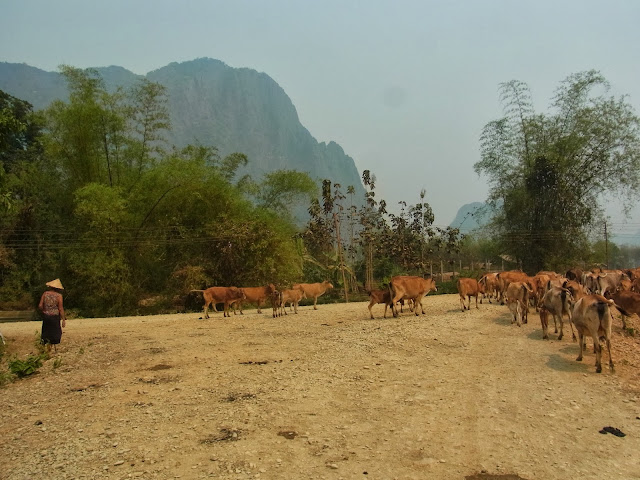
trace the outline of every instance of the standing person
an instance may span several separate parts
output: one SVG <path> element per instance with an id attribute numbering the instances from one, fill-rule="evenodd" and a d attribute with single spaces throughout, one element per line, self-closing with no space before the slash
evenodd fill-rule
<path id="1" fill-rule="evenodd" d="M 63 300 L 61 292 L 64 288 L 58 278 L 45 284 L 49 289 L 43 293 L 39 303 L 39 308 L 43 314 L 43 319 L 41 335 L 41 343 L 47 345 L 47 351 L 51 351 L 51 345 L 56 345 L 60 343 L 62 332 L 62 327 L 66 327 L 66 317 L 63 306 Z"/>

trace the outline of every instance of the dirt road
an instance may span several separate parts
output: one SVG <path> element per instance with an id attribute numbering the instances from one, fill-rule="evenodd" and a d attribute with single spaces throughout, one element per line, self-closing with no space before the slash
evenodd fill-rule
<path id="1" fill-rule="evenodd" d="M 38 374 L 0 389 L 0 478 L 14 480 L 45 478 L 62 479 L 189 479 L 212 478 L 239 479 L 461 479 L 474 474 L 516 475 L 525 479 L 640 479 L 640 402 L 636 338 L 621 336 L 617 319 L 613 349 L 616 371 L 595 373 L 593 352 L 588 351 L 582 364 L 575 361 L 579 348 L 570 339 L 542 341 L 538 316 L 531 312 L 529 325 L 512 326 L 506 306 L 482 305 L 479 311 L 460 312 L 457 296 L 445 295 L 424 298 L 426 315 L 370 320 L 365 302 L 300 308 L 300 314 L 273 319 L 269 308 L 258 315 L 254 309 L 225 320 L 219 313 L 204 321 L 199 314 L 69 320 L 58 355 L 47 361 Z M 8 355 L 32 352 L 37 322 L 1 324 L 8 341 Z M 626 437 L 598 433 L 605 425 L 619 428 Z M 381 318 L 382 305 L 373 310 Z"/>

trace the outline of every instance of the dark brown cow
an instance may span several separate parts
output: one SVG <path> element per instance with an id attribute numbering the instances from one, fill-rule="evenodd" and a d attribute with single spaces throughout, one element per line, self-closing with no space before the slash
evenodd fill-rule
<path id="1" fill-rule="evenodd" d="M 329 289 L 335 288 L 330 282 L 325 280 L 321 283 L 314 283 L 308 284 L 306 283 L 296 284 L 291 288 L 302 290 L 305 297 L 314 299 L 314 309 L 317 310 L 317 298 L 325 293 Z"/>
<path id="2" fill-rule="evenodd" d="M 460 297 L 460 301 L 462 312 L 466 309 L 470 310 L 471 297 L 475 297 L 475 305 L 478 309 L 478 297 L 480 293 L 484 290 L 483 286 L 475 279 L 471 278 L 459 278 L 457 281 L 457 289 Z M 465 305 L 465 298 L 468 299 L 468 306 Z"/>
<path id="3" fill-rule="evenodd" d="M 377 304 L 385 304 L 384 317 L 386 318 L 387 309 L 391 304 L 391 294 L 388 287 L 387 289 L 373 290 L 369 291 L 370 302 L 368 307 L 370 314 L 370 318 L 374 319 L 372 311 L 372 307 Z"/>
<path id="4" fill-rule="evenodd" d="M 231 303 L 241 300 L 245 298 L 245 294 L 242 289 L 235 287 L 211 287 L 205 290 L 191 290 L 195 292 L 202 292 L 204 300 L 204 317 L 209 319 L 208 311 L 211 304 L 215 312 L 216 310 L 216 303 L 224 303 L 224 317 L 230 316 L 229 311 L 229 307 Z"/>
<path id="5" fill-rule="evenodd" d="M 283 293 L 275 289 L 273 289 L 269 296 L 271 303 L 273 312 L 272 313 L 273 318 L 277 317 L 282 316 L 284 310 Z"/>
<path id="6" fill-rule="evenodd" d="M 414 304 L 414 312 L 418 317 L 418 305 L 423 314 L 425 314 L 421 299 L 431 291 L 437 291 L 437 287 L 433 278 L 424 278 L 416 276 L 396 276 L 391 279 L 389 285 L 391 296 L 392 309 L 394 317 L 398 317 L 398 310 L 395 304 L 402 299 L 406 299 L 413 300 Z"/>
<path id="7" fill-rule="evenodd" d="M 261 307 L 267 300 L 271 298 L 271 295 L 276 289 L 272 283 L 266 286 L 256 287 L 242 287 L 246 297 L 236 302 L 241 314 L 243 314 L 242 307 L 244 303 L 252 303 L 257 305 L 257 313 L 261 314 Z"/>
<path id="8" fill-rule="evenodd" d="M 636 268 L 623 270 L 632 281 L 633 281 L 637 279 L 640 279 L 640 267 Z"/>
<path id="9" fill-rule="evenodd" d="M 614 305 L 614 301 L 605 298 L 599 295 L 588 295 L 577 301 L 573 309 L 572 321 L 578 331 L 580 352 L 576 360 L 582 362 L 586 336 L 592 337 L 596 356 L 596 373 L 602 372 L 601 359 L 602 347 L 599 340 L 600 337 L 604 337 L 609 355 L 609 368 L 613 373 L 614 367 L 611 354 L 611 317 L 610 307 Z"/>
<path id="10" fill-rule="evenodd" d="M 582 269 L 575 267 L 570 269 L 566 272 L 565 277 L 569 280 L 575 281 L 579 283 L 582 283 L 584 273 Z"/>
<path id="11" fill-rule="evenodd" d="M 611 299 L 615 302 L 615 306 L 620 312 L 622 317 L 623 329 L 627 328 L 626 318 L 634 314 L 639 315 L 640 317 L 640 293 L 629 291 L 623 291 L 625 290 L 613 293 L 609 293 L 605 296 L 609 299 Z"/>

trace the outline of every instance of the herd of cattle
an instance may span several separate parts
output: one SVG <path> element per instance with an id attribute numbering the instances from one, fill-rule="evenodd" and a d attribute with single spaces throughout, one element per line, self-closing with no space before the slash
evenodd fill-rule
<path id="1" fill-rule="evenodd" d="M 609 367 L 612 372 L 614 367 L 611 355 L 611 344 L 612 308 L 617 309 L 622 316 L 623 329 L 627 328 L 626 317 L 640 313 L 640 268 L 623 270 L 604 270 L 596 269 L 585 272 L 575 268 L 567 271 L 564 275 L 548 271 L 542 271 L 531 277 L 520 271 L 509 271 L 486 274 L 479 280 L 464 278 L 458 279 L 458 289 L 462 310 L 469 309 L 471 304 L 471 297 L 475 297 L 477 303 L 480 295 L 507 305 L 513 316 L 512 323 L 527 323 L 527 315 L 532 305 L 539 314 L 544 339 L 548 339 L 548 319 L 552 316 L 559 341 L 563 336 L 564 321 L 566 316 L 575 342 L 576 339 L 575 328 L 577 332 L 580 352 L 576 360 L 582 361 L 586 337 L 593 337 L 596 357 L 596 371 L 601 372 L 601 357 L 602 347 L 599 341 L 604 341 L 607 347 L 609 358 Z"/>
<path id="2" fill-rule="evenodd" d="M 609 356 L 609 368 L 614 369 L 611 353 L 612 308 L 617 309 L 622 316 L 623 329 L 627 328 L 626 317 L 636 314 L 640 316 L 640 268 L 621 270 L 607 270 L 595 269 L 584 272 L 578 268 L 570 269 L 564 275 L 549 271 L 542 271 L 531 277 L 520 271 L 506 271 L 486 274 L 478 280 L 473 278 L 458 278 L 457 285 L 462 311 L 471 309 L 471 297 L 475 298 L 476 307 L 485 299 L 507 305 L 513 316 L 512 322 L 520 326 L 527 321 L 531 306 L 539 313 L 544 339 L 548 339 L 548 320 L 552 316 L 558 340 L 563 339 L 565 316 L 571 329 L 573 340 L 578 340 L 581 349 L 577 361 L 582 360 L 586 337 L 593 337 L 596 357 L 596 371 L 601 372 L 602 340 L 606 344 Z M 260 314 L 262 305 L 270 301 L 274 317 L 287 314 L 286 305 L 297 314 L 298 302 L 304 298 L 313 299 L 316 310 L 318 297 L 334 286 L 329 281 L 320 283 L 296 284 L 289 289 L 278 290 L 273 284 L 263 287 L 214 287 L 204 290 L 193 290 L 204 294 L 204 318 L 209 318 L 208 311 L 211 306 L 216 311 L 216 304 L 224 304 L 224 316 L 229 316 L 230 308 L 242 310 L 243 302 L 256 304 Z M 377 304 L 385 304 L 384 318 L 390 306 L 394 317 L 398 316 L 406 302 L 415 315 L 425 314 L 421 299 L 432 291 L 438 291 L 434 279 L 415 276 L 394 276 L 385 289 L 369 291 L 370 302 L 368 308 L 373 320 L 372 307 Z"/>
<path id="3" fill-rule="evenodd" d="M 574 341 L 576 340 L 575 328 L 578 334 L 580 353 L 577 360 L 582 361 L 586 336 L 594 338 L 594 352 L 596 356 L 596 371 L 601 372 L 601 340 L 605 342 L 609 355 L 609 366 L 612 371 L 611 344 L 612 306 L 622 314 L 623 329 L 627 328 L 626 317 L 636 314 L 640 316 L 640 268 L 621 270 L 607 270 L 595 269 L 585 272 L 577 268 L 571 269 L 563 275 L 549 271 L 540 271 L 534 277 L 519 271 L 506 271 L 486 274 L 479 279 L 469 278 L 458 278 L 457 285 L 462 311 L 470 309 L 472 296 L 477 307 L 485 297 L 491 303 L 492 299 L 507 305 L 513 316 L 512 322 L 520 326 L 528 321 L 530 306 L 539 313 L 544 339 L 548 339 L 548 319 L 552 316 L 558 340 L 562 340 L 565 316 L 568 321 Z M 421 298 L 431 291 L 437 291 L 434 280 L 403 276 L 392 278 L 387 289 L 370 291 L 369 312 L 373 319 L 372 307 L 377 304 L 385 304 L 385 319 L 388 306 L 392 308 L 393 314 L 397 317 L 397 303 L 408 299 L 410 308 L 418 315 L 418 306 L 422 312 Z"/>
<path id="4" fill-rule="evenodd" d="M 257 313 L 261 313 L 261 307 L 270 300 L 273 310 L 273 317 L 287 314 L 285 308 L 287 304 L 297 313 L 298 303 L 304 298 L 314 298 L 314 309 L 317 309 L 317 298 L 333 287 L 329 281 L 319 283 L 305 283 L 295 284 L 289 289 L 278 290 L 273 284 L 257 287 L 211 287 L 205 290 L 192 290 L 192 292 L 202 292 L 204 303 L 204 317 L 209 318 L 208 311 L 210 307 L 217 312 L 216 304 L 224 304 L 224 317 L 230 316 L 230 309 L 234 308 L 234 313 L 238 310 L 242 314 L 242 307 L 244 303 L 251 303 L 257 305 Z"/>

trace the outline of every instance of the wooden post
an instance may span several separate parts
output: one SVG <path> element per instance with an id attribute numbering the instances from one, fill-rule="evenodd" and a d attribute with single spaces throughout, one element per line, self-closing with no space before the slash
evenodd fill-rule
<path id="1" fill-rule="evenodd" d="M 340 231 L 340 223 L 338 217 L 335 212 L 333 215 L 336 231 L 337 247 L 338 259 L 341 272 L 346 303 L 350 302 L 349 301 L 348 296 L 348 286 L 346 280 L 344 271 L 345 267 L 343 260 L 342 248 L 341 244 Z"/>

